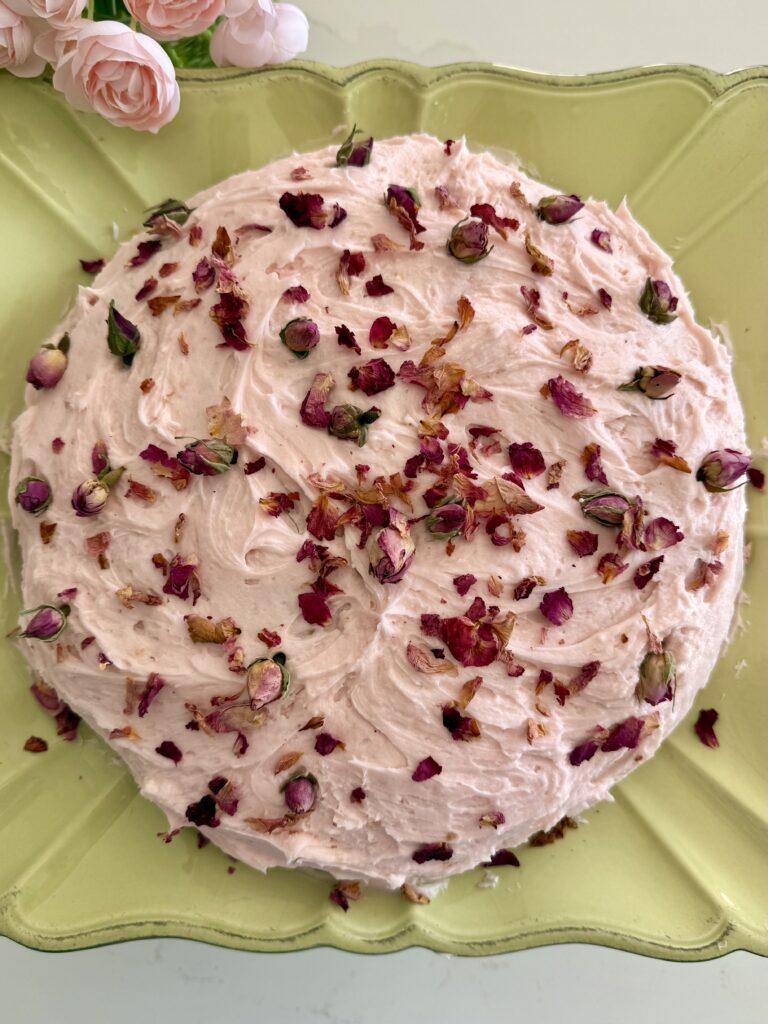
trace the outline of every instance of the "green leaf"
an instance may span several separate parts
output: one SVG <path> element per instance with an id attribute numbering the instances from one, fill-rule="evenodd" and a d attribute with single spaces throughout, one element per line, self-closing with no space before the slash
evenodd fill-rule
<path id="1" fill-rule="evenodd" d="M 117 21 L 125 24 L 129 24 L 131 20 L 131 15 L 120 0 L 93 0 L 93 20 L 98 21 L 106 20 Z"/>
<path id="2" fill-rule="evenodd" d="M 196 36 L 171 42 L 161 44 L 176 68 L 211 68 L 215 66 L 210 56 L 210 41 L 215 25 Z"/>

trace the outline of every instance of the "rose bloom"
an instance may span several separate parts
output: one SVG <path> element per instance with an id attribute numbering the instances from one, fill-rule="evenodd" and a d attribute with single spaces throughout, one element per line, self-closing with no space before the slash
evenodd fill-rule
<path id="1" fill-rule="evenodd" d="M 144 29 L 148 30 L 154 38 L 166 40 L 175 40 L 193 36 L 209 28 L 218 17 L 224 13 L 226 0 L 125 0 L 125 5 Z"/>
<path id="2" fill-rule="evenodd" d="M 86 4 L 86 0 L 2 0 L 7 7 L 24 17 L 40 17 L 56 27 L 61 26 L 78 18 Z"/>
<path id="3" fill-rule="evenodd" d="M 210 51 L 213 61 L 219 66 L 256 67 L 264 65 L 281 63 L 292 59 L 307 48 L 308 37 L 308 22 L 303 12 L 291 4 L 283 3 L 271 4 L 270 0 L 258 0 L 255 5 L 241 14 L 235 14 L 237 0 L 229 0 L 227 11 L 233 15 L 216 27 L 211 42 Z"/>
<path id="4" fill-rule="evenodd" d="M 53 86 L 63 93 L 69 104 L 77 110 L 96 112 L 117 126 L 155 132 L 173 118 L 178 111 L 180 100 L 173 64 L 156 41 L 121 24 L 109 21 L 95 22 L 83 21 L 75 40 L 67 39 L 53 77 Z"/>
<path id="5" fill-rule="evenodd" d="M 41 73 L 45 65 L 45 61 L 35 53 L 33 47 L 35 35 L 44 25 L 35 18 L 26 19 L 8 5 L 0 0 L 0 69 L 5 69 L 19 77 L 33 77 Z"/>

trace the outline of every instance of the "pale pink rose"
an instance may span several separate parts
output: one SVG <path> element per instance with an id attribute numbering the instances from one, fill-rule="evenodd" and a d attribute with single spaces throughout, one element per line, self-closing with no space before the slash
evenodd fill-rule
<path id="1" fill-rule="evenodd" d="M 93 22 L 85 21 L 72 45 L 65 46 L 53 76 L 53 84 L 76 110 L 96 112 L 117 126 L 156 132 L 173 118 L 178 111 L 180 99 L 173 66 L 169 58 L 156 41 L 121 24 L 109 21 Z"/>
<path id="2" fill-rule="evenodd" d="M 41 73 L 45 66 L 45 61 L 34 50 L 34 40 L 37 33 L 46 26 L 36 18 L 24 18 L 0 0 L 0 69 L 5 69 L 19 77 L 34 77 Z"/>
<path id="3" fill-rule="evenodd" d="M 267 64 L 276 64 L 292 59 L 306 48 L 308 40 L 308 23 L 304 14 L 293 5 L 280 3 L 268 5 L 273 9 L 268 12 L 264 3 L 258 3 L 243 14 L 229 18 L 217 26 L 211 40 L 210 51 L 212 59 L 218 66 L 257 67 Z"/>
<path id="4" fill-rule="evenodd" d="M 146 31 L 156 38 L 166 40 L 175 40 L 193 36 L 209 28 L 218 17 L 223 14 L 226 0 L 124 0 L 126 7 Z"/>
<path id="5" fill-rule="evenodd" d="M 48 63 L 55 67 L 66 53 L 70 52 L 74 47 L 83 27 L 91 23 L 87 20 L 80 17 L 62 26 L 53 28 L 43 32 L 35 38 L 34 51 Z"/>
<path id="6" fill-rule="evenodd" d="M 25 17 L 30 17 L 34 16 L 45 20 L 58 27 L 72 21 L 78 17 L 86 5 L 86 0 L 3 0 L 8 7 Z"/>

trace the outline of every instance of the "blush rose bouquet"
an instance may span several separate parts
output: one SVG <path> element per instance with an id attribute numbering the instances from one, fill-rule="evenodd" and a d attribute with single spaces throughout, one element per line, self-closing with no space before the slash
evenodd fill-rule
<path id="1" fill-rule="evenodd" d="M 175 117 L 181 103 L 175 69 L 183 67 L 235 67 L 252 68 L 291 60 L 307 48 L 308 22 L 302 11 L 290 3 L 274 3 L 270 0 L 51 0 L 0 0 L 0 68 L 20 77 L 35 77 L 51 65 L 53 86 L 79 111 L 95 112 L 117 126 L 156 132 Z"/>

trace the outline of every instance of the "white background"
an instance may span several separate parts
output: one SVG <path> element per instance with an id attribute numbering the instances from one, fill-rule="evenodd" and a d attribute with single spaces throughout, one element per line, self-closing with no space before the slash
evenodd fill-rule
<path id="1" fill-rule="evenodd" d="M 500 1024 L 522 1019 L 542 1024 L 668 1024 L 764 1024 L 768 1019 L 768 961 L 741 952 L 704 964 L 666 963 L 596 947 L 562 946 L 470 960 L 414 950 L 372 958 L 323 949 L 291 954 L 248 954 L 174 940 L 153 940 L 77 953 L 41 954 L 0 939 L 0 1019 L 5 1024 L 173 1024 L 264 1022 L 269 1024 Z M 555 0 L 546 3 L 482 0 L 296 0 L 311 19 L 308 57 L 339 66 L 381 56 L 438 64 L 458 60 L 488 60 L 549 73 L 581 73 L 657 63 L 697 63 L 723 72 L 768 61 L 768 4 L 763 0 Z"/>

